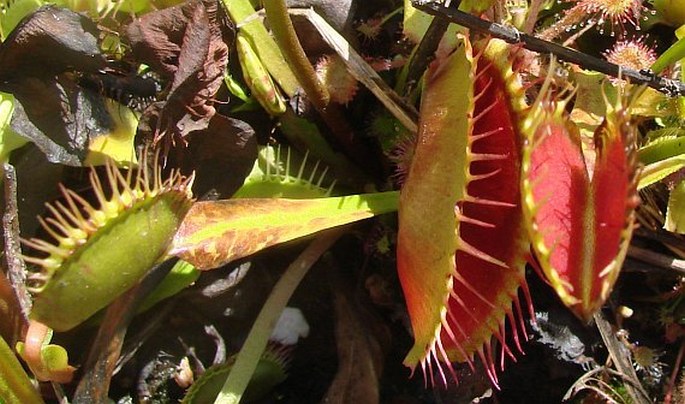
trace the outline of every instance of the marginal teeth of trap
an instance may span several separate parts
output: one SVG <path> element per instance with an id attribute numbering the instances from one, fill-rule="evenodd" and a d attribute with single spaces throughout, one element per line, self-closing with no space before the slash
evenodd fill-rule
<path id="1" fill-rule="evenodd" d="M 507 264 L 495 258 L 471 245 L 466 242 L 460 238 L 459 243 L 459 250 L 489 263 L 499 266 L 503 268 L 510 268 Z"/>
<path id="2" fill-rule="evenodd" d="M 80 244 L 88 238 L 88 233 L 79 228 L 73 227 L 68 229 L 68 233 L 66 238 L 60 239 L 60 242 L 67 246 L 71 243 L 75 245 Z M 72 242 L 64 242 L 68 239 L 72 240 Z"/>
<path id="3" fill-rule="evenodd" d="M 123 208 L 120 203 L 119 203 L 113 199 L 112 201 L 108 201 L 106 202 L 102 205 L 100 210 L 103 211 L 107 219 L 105 220 L 108 220 L 117 216 Z"/>
<path id="4" fill-rule="evenodd" d="M 131 207 L 135 201 L 136 199 L 135 195 L 129 190 L 125 190 L 120 193 L 119 199 L 121 204 L 127 207 Z"/>
<path id="5" fill-rule="evenodd" d="M 508 158 L 508 155 L 493 154 L 481 153 L 471 153 L 471 161 L 485 161 L 500 160 L 504 160 Z"/>
<path id="6" fill-rule="evenodd" d="M 516 207 L 516 204 L 500 201 L 482 198 L 470 196 L 471 195 L 466 195 L 464 199 L 465 202 L 469 202 L 471 203 L 492 206 L 506 207 L 511 208 Z"/>

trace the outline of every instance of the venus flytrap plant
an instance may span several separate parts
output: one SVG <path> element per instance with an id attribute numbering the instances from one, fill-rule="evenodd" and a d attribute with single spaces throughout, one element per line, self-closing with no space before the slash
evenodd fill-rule
<path id="1" fill-rule="evenodd" d="M 398 243 L 397 252 L 398 271 L 412 324 L 415 343 L 403 363 L 413 369 L 420 364 L 425 375 L 434 384 L 434 370 L 438 372 L 440 382 L 447 383 L 446 370 L 456 379 L 451 362 L 468 362 L 473 367 L 474 356 L 480 357 L 493 384 L 497 385 L 493 339 L 500 342 L 503 355 L 514 357 L 505 338 L 505 321 L 511 322 L 514 344 L 520 350 L 519 329 L 525 338 L 525 330 L 520 322 L 522 314 L 518 293 L 521 287 L 529 305 L 529 298 L 523 272 L 528 253 L 518 182 L 521 146 L 518 134 L 519 115 L 524 108 L 521 88 L 508 62 L 508 49 L 499 41 L 491 41 L 474 57 L 468 40 L 462 38 L 460 46 L 444 60 L 436 59 L 427 73 L 422 97 L 420 127 L 414 156 L 400 198 Z"/>
<path id="2" fill-rule="evenodd" d="M 308 163 L 308 151 L 300 160 L 299 169 L 296 162 L 296 153 L 289 147 L 273 146 L 265 146 L 258 152 L 258 157 L 252 170 L 241 187 L 232 197 L 237 198 L 284 198 L 301 199 L 320 198 L 330 196 L 336 181 L 334 179 L 327 187 L 323 186 L 328 171 L 328 167 L 319 170 L 320 162 L 316 161 L 313 165 Z"/>
<path id="3" fill-rule="evenodd" d="M 146 170 L 147 159 L 145 157 L 135 177 L 130 170 L 125 177 L 111 162 L 105 167 L 110 196 L 108 196 L 96 172 L 92 170 L 90 178 L 99 206 L 95 207 L 73 191 L 61 188 L 66 204 L 47 205 L 52 217 L 40 220 L 45 230 L 55 241 L 49 242 L 34 238 L 24 241 L 26 245 L 47 255 L 43 257 L 26 256 L 25 260 L 40 267 L 41 271 L 30 274 L 29 281 L 34 300 L 31 318 L 46 324 L 57 331 L 65 331 L 74 327 L 105 306 L 134 284 L 167 253 L 171 239 L 191 205 L 191 186 L 193 177 L 185 177 L 174 170 L 168 179 L 163 180 L 155 157 L 151 175 Z"/>
<path id="4" fill-rule="evenodd" d="M 257 174 L 247 182 L 249 199 L 235 199 L 224 201 L 195 203 L 191 208 L 189 189 L 192 177 L 186 178 L 174 171 L 166 182 L 161 179 L 158 168 L 154 169 L 152 179 L 145 173 L 123 175 L 110 163 L 106 167 L 111 196 L 107 196 L 95 171 L 91 172 L 91 181 L 100 205 L 97 210 L 74 192 L 63 188 L 65 204 L 47 205 L 53 216 L 40 222 L 57 243 L 52 243 L 36 239 L 26 240 L 25 244 L 50 255 L 41 258 L 26 257 L 27 261 L 42 266 L 42 271 L 30 277 L 35 300 L 31 318 L 43 328 L 47 325 L 59 331 L 71 329 L 105 306 L 139 280 L 158 261 L 172 255 L 181 255 L 199 269 L 210 269 L 279 243 L 397 209 L 397 192 L 328 198 L 329 189 L 319 188 L 324 175 L 317 175 L 316 165 L 311 171 L 304 160 L 296 174 L 291 174 L 289 152 L 284 168 L 267 169 L 260 179 Z M 289 292 L 277 295 L 276 302 L 264 308 L 267 313 L 280 312 L 273 305 L 284 304 L 306 269 L 297 264 L 295 278 L 286 275 L 282 281 Z M 24 350 L 34 352 L 30 357 L 35 367 L 51 366 L 47 356 L 38 358 L 35 353 L 43 343 L 27 340 Z M 253 362 L 250 356 L 236 362 L 237 374 L 249 381 L 251 372 L 245 369 L 244 361 Z M 269 198 L 274 195 L 298 195 L 307 199 L 317 195 L 321 198 L 304 200 Z M 54 370 L 59 371 L 66 366 L 66 353 L 62 349 L 57 357 L 63 359 Z M 336 236 L 317 246 L 317 254 L 323 253 Z M 271 332 L 263 324 L 254 330 L 258 334 Z M 319 182 L 314 185 L 304 177 L 305 169 L 310 178 L 317 178 Z M 280 161 L 271 161 L 265 167 L 279 167 Z M 183 278 L 192 282 L 196 277 L 191 275 Z M 260 180 L 265 183 L 263 187 L 255 186 Z M 256 193 L 268 197 L 254 198 Z M 176 292 L 179 285 L 172 285 Z"/>
<path id="5" fill-rule="evenodd" d="M 582 154 L 578 130 L 565 114 L 566 101 L 553 101 L 547 82 L 541 92 L 525 124 L 526 142 L 523 159 L 522 193 L 526 221 L 532 244 L 542 271 L 562 301 L 582 320 L 589 321 L 594 313 L 604 304 L 619 274 L 632 233 L 636 207 L 639 202 L 636 191 L 637 183 L 635 130 L 624 102 L 619 96 L 615 104 L 608 104 L 606 118 L 594 132 L 595 159 L 588 159 Z"/>

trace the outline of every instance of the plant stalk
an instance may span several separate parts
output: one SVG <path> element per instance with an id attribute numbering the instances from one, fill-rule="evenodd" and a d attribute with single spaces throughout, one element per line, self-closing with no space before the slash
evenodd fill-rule
<path id="1" fill-rule="evenodd" d="M 637 70 L 617 65 L 601 59 L 522 32 L 513 27 L 494 23 L 450 7 L 446 7 L 438 2 L 423 0 L 412 0 L 413 7 L 432 15 L 447 19 L 451 22 L 502 40 L 513 45 L 519 45 L 528 50 L 545 54 L 553 54 L 561 60 L 575 64 L 585 69 L 592 70 L 614 77 L 619 77 L 640 85 L 646 85 L 671 97 L 678 96 L 685 96 L 685 83 L 659 76 L 650 70 Z"/>
<path id="2" fill-rule="evenodd" d="M 285 57 L 286 61 L 290 64 L 295 76 L 305 92 L 317 110 L 325 110 L 328 106 L 330 100 L 330 96 L 327 89 L 321 84 L 298 39 L 287 10 L 285 0 L 265 0 L 263 3 L 267 18 L 276 41 Z"/>
<path id="3" fill-rule="evenodd" d="M 320 82 L 297 37 L 284 0 L 265 0 L 263 4 L 273 35 L 292 71 L 302 87 L 309 100 L 333 134 L 337 142 L 354 161 L 369 172 L 377 172 L 381 168 L 367 148 L 355 134 L 343 113 L 337 105 L 330 103 L 330 96 L 326 87 Z"/>
<path id="4" fill-rule="evenodd" d="M 293 293 L 310 268 L 335 242 L 345 231 L 347 227 L 339 227 L 322 233 L 292 262 L 273 289 L 259 314 L 238 355 L 231 371 L 221 391 L 215 400 L 214 404 L 238 404 L 251 379 L 275 325 L 283 310 Z"/>

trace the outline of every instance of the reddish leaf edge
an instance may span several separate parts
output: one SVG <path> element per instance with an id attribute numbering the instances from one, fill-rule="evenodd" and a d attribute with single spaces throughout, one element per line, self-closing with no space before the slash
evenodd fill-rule
<path id="1" fill-rule="evenodd" d="M 602 307 L 618 278 L 630 241 L 635 222 L 635 210 L 639 203 L 637 192 L 638 170 L 636 150 L 636 130 L 630 119 L 630 106 L 638 93 L 628 94 L 620 90 L 615 100 L 611 101 L 603 94 L 607 108 L 605 120 L 594 133 L 596 157 L 594 163 L 585 169 L 586 192 L 581 203 L 586 204 L 590 213 L 581 215 L 580 235 L 568 235 L 569 240 L 575 238 L 576 251 L 570 245 L 566 245 L 568 255 L 582 254 L 575 259 L 576 263 L 592 262 L 590 274 L 572 263 L 566 268 L 559 264 L 560 245 L 555 245 L 544 237 L 552 230 L 543 228 L 540 215 L 546 201 L 535 197 L 534 192 L 538 185 L 532 177 L 532 155 L 542 143 L 544 134 L 537 133 L 541 125 L 558 125 L 567 129 L 567 135 L 578 136 L 577 131 L 564 110 L 574 93 L 568 92 L 565 100 L 553 101 L 551 81 L 548 77 L 524 125 L 525 143 L 522 170 L 523 205 L 531 245 L 544 277 L 565 305 L 582 321 L 590 322 L 594 313 Z M 623 210 L 619 217 L 613 210 L 618 203 L 612 203 L 611 198 L 623 199 Z M 601 183 L 603 177 L 621 169 L 625 172 L 625 181 L 614 173 L 613 177 Z M 608 162 L 606 155 L 611 153 L 620 157 L 623 153 L 625 158 L 618 162 Z M 586 161 L 578 140 L 577 155 L 585 165 Z M 615 193 L 605 189 L 618 187 Z M 625 192 L 625 199 L 618 196 Z M 569 156 L 560 156 L 566 161 Z"/>
<path id="2" fill-rule="evenodd" d="M 452 362 L 465 362 L 475 371 L 475 357 L 483 363 L 488 376 L 494 386 L 498 387 L 496 358 L 499 358 L 499 369 L 503 370 L 505 357 L 516 360 L 514 350 L 522 354 L 521 339 L 528 340 L 520 296 L 519 289 L 531 314 L 533 310 L 524 272 L 526 263 L 530 258 L 528 241 L 523 219 L 519 186 L 521 142 L 519 123 L 526 107 L 523 97 L 523 89 L 511 67 L 511 49 L 500 41 L 492 40 L 473 58 L 472 73 L 475 97 L 470 111 L 462 111 L 472 117 L 465 164 L 466 180 L 461 198 L 455 201 L 457 242 L 455 260 L 442 288 L 444 294 L 440 304 L 439 319 L 421 327 L 434 327 L 434 331 L 427 341 L 417 341 L 404 362 L 414 372 L 417 366 L 421 366 L 425 385 L 448 384 L 448 373 L 454 381 L 459 382 Z M 409 294 L 418 291 L 400 274 L 410 314 L 412 302 L 419 298 Z M 400 241 L 398 245 L 398 270 L 406 253 L 400 251 Z M 497 242 L 497 236 L 508 239 L 507 247 L 502 248 Z M 494 216 L 495 223 L 491 223 L 486 216 L 493 211 L 502 212 Z M 416 334 L 418 319 L 412 318 L 412 324 Z M 499 249 L 505 250 L 506 256 L 497 255 Z M 503 189 L 507 191 L 503 199 L 499 197 Z M 508 148 L 496 142 L 509 143 Z M 474 264 L 477 268 L 465 269 Z"/>

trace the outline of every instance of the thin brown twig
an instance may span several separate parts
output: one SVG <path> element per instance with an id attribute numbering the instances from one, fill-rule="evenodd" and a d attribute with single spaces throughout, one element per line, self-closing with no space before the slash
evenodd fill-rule
<path id="1" fill-rule="evenodd" d="M 337 105 L 330 102 L 330 96 L 327 89 L 320 82 L 299 41 L 291 20 L 284 0 L 264 0 L 263 5 L 275 39 L 291 69 L 302 87 L 309 100 L 333 134 L 338 144 L 345 150 L 346 154 L 362 167 L 367 169 L 374 168 L 376 160 L 372 158 L 370 151 L 359 141 L 341 110 Z"/>
<path id="2" fill-rule="evenodd" d="M 414 7 L 429 14 L 445 18 L 452 22 L 501 40 L 514 45 L 520 45 L 525 49 L 539 53 L 555 55 L 559 59 L 577 65 L 585 69 L 596 71 L 614 77 L 620 77 L 639 85 L 645 85 L 672 97 L 677 96 L 685 96 L 685 83 L 660 76 L 649 70 L 637 70 L 615 64 L 607 61 L 541 38 L 522 32 L 511 26 L 491 22 L 478 17 L 443 5 L 435 1 L 423 0 L 411 0 Z"/>
<path id="3" fill-rule="evenodd" d="M 164 278 L 179 259 L 172 258 L 154 268 L 138 284 L 115 300 L 107 309 L 83 370 L 83 376 L 76 390 L 73 401 L 74 404 L 98 403 L 107 402 L 110 382 L 119 357 L 128 326 L 133 318 L 140 303 Z"/>
<path id="4" fill-rule="evenodd" d="M 667 256 L 650 250 L 635 246 L 630 246 L 627 255 L 633 258 L 643 262 L 664 268 L 676 271 L 685 275 L 685 260 L 681 260 L 676 258 Z"/>
<path id="5" fill-rule="evenodd" d="M 667 392 L 664 398 L 664 404 L 670 404 L 672 399 L 673 391 L 675 387 L 676 380 L 681 368 L 682 362 L 685 355 L 685 340 L 683 340 L 680 347 L 672 372 L 668 382 L 667 388 Z"/>
<path id="6" fill-rule="evenodd" d="M 625 378 L 627 382 L 624 385 L 628 394 L 635 404 L 647 404 L 651 403 L 649 396 L 641 385 L 630 359 L 630 354 L 622 343 L 618 340 L 610 323 L 606 320 L 601 312 L 597 312 L 593 317 L 606 347 L 616 368 Z"/>

